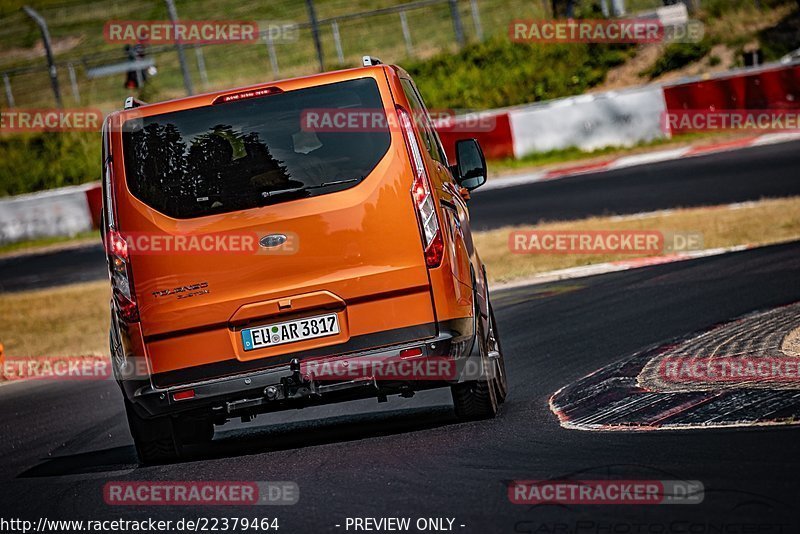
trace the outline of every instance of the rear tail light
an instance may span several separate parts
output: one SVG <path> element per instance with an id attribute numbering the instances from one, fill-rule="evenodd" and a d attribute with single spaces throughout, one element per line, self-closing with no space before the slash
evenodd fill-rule
<path id="1" fill-rule="evenodd" d="M 405 109 L 398 107 L 397 112 L 409 153 L 414 174 L 414 179 L 411 192 L 423 231 L 426 265 L 430 268 L 437 267 L 441 263 L 444 250 L 443 239 L 429 179 L 425 169 L 421 150 L 415 134 L 409 114 Z"/>
<path id="2" fill-rule="evenodd" d="M 132 279 L 130 267 L 130 261 L 127 243 L 122 235 L 114 230 L 110 230 L 106 235 L 107 253 L 113 296 L 117 304 L 121 318 L 127 322 L 137 322 L 139 318 L 139 313 L 132 285 Z"/>
<path id="3" fill-rule="evenodd" d="M 105 191 L 105 206 L 104 217 L 105 231 L 103 235 L 113 296 L 120 316 L 125 322 L 139 322 L 139 312 L 132 284 L 132 277 L 128 245 L 124 237 L 115 229 L 116 213 L 114 202 L 114 196 L 113 163 L 111 157 L 105 157 L 103 183 Z M 109 147 L 105 146 L 103 151 L 107 153 Z"/>

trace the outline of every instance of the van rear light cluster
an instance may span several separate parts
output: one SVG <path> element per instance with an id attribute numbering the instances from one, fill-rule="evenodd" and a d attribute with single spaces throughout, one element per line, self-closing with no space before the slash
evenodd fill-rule
<path id="1" fill-rule="evenodd" d="M 428 268 L 437 267 L 442 261 L 444 246 L 441 229 L 435 207 L 435 203 L 430 182 L 425 169 L 421 150 L 415 134 L 409 114 L 405 109 L 397 106 L 397 112 L 409 153 L 414 174 L 414 179 L 411 192 L 422 228 L 425 248 L 425 257 Z"/>
<path id="2" fill-rule="evenodd" d="M 104 155 L 104 165 L 103 186 L 105 195 L 104 228 L 104 239 L 113 298 L 116 303 L 119 315 L 125 322 L 139 322 L 139 312 L 132 285 L 132 277 L 128 245 L 125 239 L 116 229 L 116 211 L 114 203 L 114 178 L 112 158 Z M 104 154 L 107 154 L 109 150 L 107 133 L 108 123 L 106 122 L 103 127 L 104 144 Z"/>
<path id="3" fill-rule="evenodd" d="M 127 242 L 119 232 L 112 230 L 107 233 L 107 252 L 113 295 L 118 307 L 121 318 L 127 322 L 137 322 L 139 318 L 139 312 L 131 282 L 132 278 L 130 268 L 130 262 Z"/>

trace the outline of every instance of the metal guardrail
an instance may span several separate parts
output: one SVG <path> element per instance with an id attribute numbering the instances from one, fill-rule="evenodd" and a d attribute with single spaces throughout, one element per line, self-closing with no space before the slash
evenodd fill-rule
<path id="1" fill-rule="evenodd" d="M 800 62 L 800 48 L 797 49 L 784 56 L 779 60 L 781 64 L 790 64 L 796 62 Z"/>
<path id="2" fill-rule="evenodd" d="M 86 78 L 91 79 L 123 73 L 131 71 L 139 71 L 144 70 L 155 65 L 155 60 L 152 58 L 133 60 L 89 69 L 86 70 Z"/>
<path id="3" fill-rule="evenodd" d="M 309 20 L 293 22 L 292 26 L 298 30 L 311 30 L 318 58 L 320 70 L 324 69 L 323 49 L 320 40 L 320 30 L 329 27 L 334 40 L 335 56 L 340 65 L 345 65 L 345 60 L 340 25 L 350 21 L 367 20 L 373 17 L 398 14 L 398 25 L 408 54 L 413 55 L 414 49 L 406 13 L 428 9 L 437 5 L 448 5 L 455 41 L 462 46 L 466 40 L 458 4 L 468 3 L 476 34 L 482 40 L 483 32 L 479 14 L 477 0 L 415 0 L 397 5 L 321 18 L 317 18 L 313 9 L 313 0 L 307 0 Z M 131 62 L 124 52 L 108 50 L 66 59 L 57 59 L 52 62 L 53 67 L 66 69 L 69 73 L 74 100 L 79 101 L 80 92 L 75 67 L 82 67 L 84 79 L 93 79 L 141 68 Z M 156 64 L 154 57 L 160 54 L 190 48 L 194 50 L 197 71 L 204 86 L 208 84 L 204 49 L 226 43 L 209 43 L 186 45 L 152 45 L 147 47 L 148 63 L 144 68 Z M 47 65 L 25 65 L 17 67 L 0 70 L 8 106 L 12 107 L 16 104 L 12 89 L 13 78 L 17 76 L 53 71 Z M 272 41 L 270 29 L 259 31 L 260 41 L 266 45 L 273 76 L 279 76 L 278 49 Z M 186 89 L 190 93 L 191 80 L 186 55 L 180 53 L 180 62 Z M 151 0 L 159 3 L 164 2 L 174 7 L 172 0 Z M 174 8 L 170 14 L 177 19 Z M 358 50 L 360 54 L 369 50 Z"/>

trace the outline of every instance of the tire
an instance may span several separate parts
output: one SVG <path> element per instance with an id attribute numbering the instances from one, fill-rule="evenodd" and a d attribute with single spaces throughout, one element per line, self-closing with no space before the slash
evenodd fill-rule
<path id="1" fill-rule="evenodd" d="M 451 389 L 456 417 L 460 420 L 465 421 L 472 421 L 495 418 L 499 410 L 499 403 L 496 397 L 495 390 L 491 383 L 486 381 L 475 381 L 454 385 Z"/>
<path id="2" fill-rule="evenodd" d="M 489 302 L 489 318 L 490 330 L 488 339 L 489 351 L 493 350 L 499 353 L 499 357 L 493 359 L 494 366 L 493 382 L 495 386 L 496 397 L 501 405 L 507 399 L 508 393 L 507 375 L 506 372 L 503 352 L 499 334 L 491 302 Z"/>
<path id="3" fill-rule="evenodd" d="M 484 373 L 480 379 L 453 385 L 451 390 L 456 417 L 463 421 L 470 421 L 495 418 L 499 411 L 500 402 L 497 396 L 497 387 L 494 383 L 494 372 Z M 484 331 L 476 301 L 476 307 L 475 314 L 477 327 L 475 345 L 473 349 L 473 358 L 476 348 L 482 365 L 487 366 L 493 365 L 488 358 L 487 343 L 488 339 Z"/>
<path id="4" fill-rule="evenodd" d="M 210 419 L 192 418 L 184 419 L 173 419 L 173 424 L 180 443 L 184 445 L 193 444 L 204 444 L 209 442 L 213 439 L 214 431 L 214 424 Z"/>
<path id="5" fill-rule="evenodd" d="M 147 419 L 140 417 L 130 402 L 125 398 L 125 407 L 130 430 L 139 460 L 139 464 L 146 465 L 172 462 L 181 459 L 182 447 L 176 431 L 174 423 L 171 417 L 162 417 Z"/>

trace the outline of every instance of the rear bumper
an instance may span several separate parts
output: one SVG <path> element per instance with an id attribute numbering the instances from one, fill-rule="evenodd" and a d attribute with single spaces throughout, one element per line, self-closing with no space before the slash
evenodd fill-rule
<path id="1" fill-rule="evenodd" d="M 466 357 L 472 347 L 474 332 L 469 320 L 462 320 L 452 329 L 439 328 L 439 334 L 431 338 L 387 346 L 376 349 L 310 360 L 293 360 L 288 363 L 262 370 L 164 388 L 156 386 L 151 382 L 123 380 L 121 384 L 123 392 L 143 416 L 150 417 L 189 412 L 202 413 L 219 421 L 261 413 L 361 398 L 378 397 L 446 386 L 465 380 Z M 320 380 L 301 371 L 308 363 L 336 365 L 345 361 L 357 364 L 387 360 L 397 362 L 401 357 L 401 352 L 419 348 L 419 353 L 404 362 L 447 361 L 452 363 L 451 374 L 421 378 L 417 376 L 394 378 L 363 376 L 352 379 L 336 379 Z M 191 399 L 175 400 L 174 394 L 192 391 Z"/>

